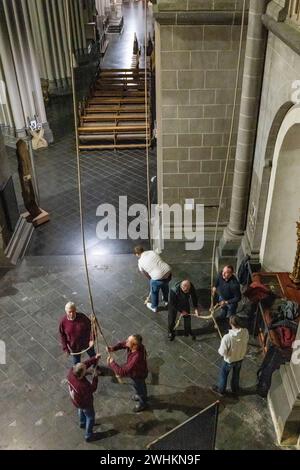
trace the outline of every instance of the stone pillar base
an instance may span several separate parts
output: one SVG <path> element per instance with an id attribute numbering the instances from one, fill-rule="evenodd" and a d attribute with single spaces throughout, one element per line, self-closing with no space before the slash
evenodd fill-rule
<path id="1" fill-rule="evenodd" d="M 288 363 L 281 366 L 279 370 L 275 371 L 272 376 L 272 384 L 268 396 L 268 403 L 271 415 L 274 425 L 279 445 L 284 446 L 298 446 L 300 441 L 300 388 L 299 375 L 300 364 L 296 365 Z"/>
<path id="2" fill-rule="evenodd" d="M 22 259 L 24 255 L 33 233 L 34 229 L 32 224 L 27 222 L 23 217 L 20 217 L 14 232 L 10 241 L 4 252 L 5 255 L 10 262 L 15 265 Z"/>
<path id="3" fill-rule="evenodd" d="M 221 238 L 216 252 L 216 256 L 215 263 L 217 271 L 221 269 L 222 266 L 227 265 L 232 265 L 235 269 L 237 262 L 237 257 L 241 244 L 243 233 L 239 234 L 234 234 L 226 227 Z"/>

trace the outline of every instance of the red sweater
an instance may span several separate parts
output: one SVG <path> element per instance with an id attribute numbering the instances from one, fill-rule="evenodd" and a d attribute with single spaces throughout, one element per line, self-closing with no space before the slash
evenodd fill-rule
<path id="1" fill-rule="evenodd" d="M 92 383 L 89 382 L 86 377 L 79 379 L 75 376 L 73 372 L 73 368 L 71 368 L 69 372 L 67 377 L 69 389 L 70 396 L 73 403 L 77 408 L 85 409 L 89 409 L 93 407 L 93 394 L 97 388 L 98 382 L 98 376 L 94 376 Z M 97 363 L 97 359 L 95 357 L 84 362 L 87 368 Z"/>
<path id="2" fill-rule="evenodd" d="M 59 333 L 60 333 L 63 350 L 66 352 L 71 352 L 75 353 L 79 352 L 88 348 L 91 337 L 91 323 L 89 318 L 85 315 L 77 312 L 74 320 L 69 320 L 66 314 L 62 319 L 59 326 Z"/>
<path id="3" fill-rule="evenodd" d="M 114 352 L 121 349 L 127 349 L 127 362 L 123 366 L 119 366 L 115 361 L 111 361 L 110 365 L 113 370 L 118 376 L 123 377 L 127 376 L 133 378 L 141 379 L 145 379 L 148 374 L 147 357 L 147 353 L 143 345 L 139 346 L 141 347 L 135 351 L 131 351 L 130 349 L 126 347 L 126 341 L 119 343 L 112 348 Z"/>

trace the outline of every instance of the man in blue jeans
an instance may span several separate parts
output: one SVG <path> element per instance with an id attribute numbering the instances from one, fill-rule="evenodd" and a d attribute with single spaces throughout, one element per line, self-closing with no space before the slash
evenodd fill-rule
<path id="1" fill-rule="evenodd" d="M 107 361 L 108 365 L 115 373 L 118 377 L 130 377 L 132 380 L 133 386 L 135 393 L 132 397 L 134 401 L 138 402 L 132 411 L 137 412 L 144 411 L 147 407 L 147 389 L 145 380 L 148 376 L 147 353 L 143 343 L 142 337 L 138 334 L 128 336 L 127 340 L 118 343 L 114 346 L 110 346 L 106 348 L 108 353 L 124 349 L 127 350 L 127 362 L 121 366 L 115 362 L 111 355 L 108 356 Z"/>
<path id="2" fill-rule="evenodd" d="M 79 419 L 81 428 L 85 429 L 85 438 L 86 442 L 90 442 L 99 439 L 99 433 L 93 433 L 93 427 L 95 423 L 95 414 L 93 400 L 93 393 L 96 391 L 98 383 L 98 376 L 92 371 L 93 378 L 91 383 L 86 377 L 89 373 L 88 368 L 92 366 L 95 367 L 100 357 L 99 354 L 94 357 L 82 363 L 75 364 L 70 370 L 67 377 L 70 396 L 74 405 L 78 410 Z"/>
<path id="3" fill-rule="evenodd" d="M 229 318 L 229 323 L 232 329 L 222 339 L 220 347 L 218 351 L 223 358 L 218 384 L 212 387 L 213 391 L 222 396 L 225 394 L 229 374 L 232 370 L 231 386 L 232 394 L 238 396 L 240 387 L 239 384 L 241 365 L 247 351 L 249 336 L 248 330 L 240 326 L 238 317 L 234 315 Z"/>
<path id="4" fill-rule="evenodd" d="M 158 254 L 151 250 L 147 251 L 146 252 L 142 246 L 137 246 L 134 250 L 135 255 L 138 257 L 138 266 L 140 271 L 149 279 L 150 283 L 151 302 L 147 302 L 147 308 L 157 314 L 159 303 L 159 292 L 162 291 L 162 295 L 165 307 L 168 307 L 169 285 L 172 276 L 171 273 L 171 267 L 165 262 L 162 259 Z"/>

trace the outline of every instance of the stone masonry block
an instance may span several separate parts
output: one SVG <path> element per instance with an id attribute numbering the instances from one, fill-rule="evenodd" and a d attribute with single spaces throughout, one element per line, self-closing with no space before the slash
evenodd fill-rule
<path id="1" fill-rule="evenodd" d="M 200 147 L 202 146 L 203 138 L 202 134 L 188 134 L 186 135 L 178 135 L 178 147 Z"/>
<path id="2" fill-rule="evenodd" d="M 161 69 L 164 70 L 174 70 L 189 69 L 191 60 L 190 57 L 190 52 L 183 51 L 181 52 L 173 52 L 168 51 L 170 52 L 162 52 L 161 57 Z"/>
<path id="3" fill-rule="evenodd" d="M 164 148 L 163 151 L 163 160 L 188 160 L 188 157 L 189 153 L 188 148 Z"/>
<path id="4" fill-rule="evenodd" d="M 183 71 L 179 70 L 178 73 L 178 88 L 181 89 L 202 89 L 204 85 L 204 73 L 200 71 L 189 71 L 191 70 Z"/>
<path id="5" fill-rule="evenodd" d="M 173 33 L 173 51 L 179 51 L 183 50 L 187 51 L 192 50 L 198 50 L 202 49 L 203 33 L 203 26 L 195 26 L 174 26 Z"/>

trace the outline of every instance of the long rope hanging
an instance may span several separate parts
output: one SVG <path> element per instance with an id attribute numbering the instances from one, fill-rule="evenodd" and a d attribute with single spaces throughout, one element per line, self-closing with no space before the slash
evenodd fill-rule
<path id="1" fill-rule="evenodd" d="M 234 120 L 236 112 L 238 91 L 238 87 L 241 64 L 242 50 L 243 37 L 245 22 L 246 4 L 246 0 L 243 0 L 243 5 L 241 27 L 239 43 L 239 47 L 237 68 L 235 84 L 235 88 L 233 108 L 232 113 L 231 124 L 228 141 L 226 158 L 223 178 L 219 201 L 216 223 L 214 237 L 212 257 L 210 286 L 212 292 L 214 281 L 215 259 L 217 240 L 217 236 L 219 227 L 221 210 L 221 204 L 222 204 L 227 175 L 230 156 L 230 150 L 231 146 L 234 127 Z M 211 293 L 211 302 L 209 310 L 209 315 L 205 316 L 198 316 L 198 318 L 205 319 L 207 320 L 212 319 L 221 339 L 222 335 L 215 319 L 215 315 L 216 311 L 220 308 L 220 304 L 214 305 L 214 299 Z"/>
<path id="2" fill-rule="evenodd" d="M 238 89 L 239 77 L 241 64 L 242 50 L 243 37 L 245 22 L 246 4 L 246 0 L 243 0 L 243 5 L 241 27 L 239 44 L 239 48 L 237 68 L 235 85 L 235 89 L 233 106 L 231 124 L 228 142 L 226 159 L 221 190 L 218 209 L 215 229 L 214 238 L 212 258 L 211 273 L 211 288 L 213 287 L 214 279 L 215 257 L 216 252 L 217 236 L 219 227 L 221 210 L 221 204 L 222 204 L 227 175 L 230 156 L 230 150 L 231 146 L 234 127 L 234 120 L 236 112 Z"/>
<path id="3" fill-rule="evenodd" d="M 152 246 L 151 225 L 151 211 L 150 188 L 150 173 L 149 154 L 150 134 L 149 136 L 150 130 L 149 126 L 148 97 L 148 78 L 147 55 L 147 38 L 148 34 L 147 29 L 147 19 L 148 21 L 147 12 L 147 0 L 143 3 L 145 10 L 144 22 L 145 20 L 144 29 L 144 61 L 145 61 L 144 65 L 145 81 L 144 85 L 145 95 L 145 135 L 146 153 L 147 189 L 147 195 L 148 217 L 148 234 L 151 247 Z"/>
<path id="4" fill-rule="evenodd" d="M 91 313 L 92 334 L 95 340 L 96 352 L 99 353 L 98 332 L 100 333 L 106 346 L 109 346 L 99 322 L 97 319 L 95 312 L 90 279 L 87 259 L 85 235 L 83 212 L 83 201 L 82 186 L 81 169 L 79 147 L 79 142 L 77 129 L 78 127 L 77 106 L 76 99 L 75 80 L 74 75 L 74 64 L 72 46 L 70 19 L 70 0 L 65 0 L 67 23 L 67 31 L 71 71 L 71 77 L 73 100 L 73 108 L 75 132 L 76 152 L 77 169 L 78 191 L 79 203 L 80 221 L 82 244 L 84 263 L 90 304 L 92 315 Z"/>

